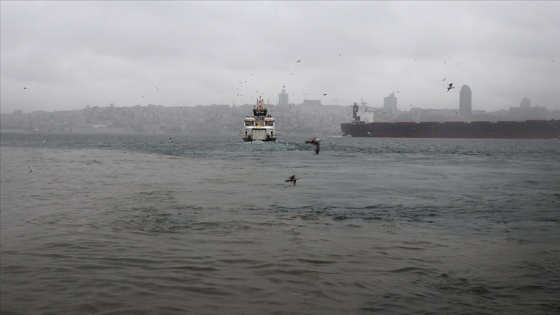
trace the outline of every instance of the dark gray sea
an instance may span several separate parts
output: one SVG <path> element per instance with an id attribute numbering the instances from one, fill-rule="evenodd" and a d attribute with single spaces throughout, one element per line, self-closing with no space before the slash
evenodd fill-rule
<path id="1" fill-rule="evenodd" d="M 173 142 L 165 135 L 87 135 L 2 132 L 1 137 L 1 193 L 0 314 L 560 314 L 560 140 L 399 139 L 324 137 L 319 155 L 303 142 L 312 135 L 283 135 L 277 143 L 243 143 L 240 136 L 171 135 Z M 294 173 L 300 178 L 295 186 L 283 181 Z"/>

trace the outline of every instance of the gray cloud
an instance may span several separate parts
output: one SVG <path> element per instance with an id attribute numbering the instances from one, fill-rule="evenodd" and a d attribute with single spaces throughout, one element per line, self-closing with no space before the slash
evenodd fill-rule
<path id="1" fill-rule="evenodd" d="M 157 104 L 168 106 L 188 106 L 212 104 L 252 104 L 257 96 L 276 102 L 278 93 L 285 84 L 292 102 L 299 103 L 305 98 L 321 99 L 324 104 L 343 104 L 364 99 L 374 106 L 380 105 L 384 96 L 395 91 L 401 109 L 410 105 L 426 108 L 449 108 L 458 106 L 458 91 L 447 93 L 444 87 L 448 81 L 460 86 L 466 83 L 473 90 L 473 109 L 494 110 L 518 105 L 523 96 L 529 97 L 533 104 L 553 108 L 560 107 L 558 84 L 560 80 L 560 2 L 554 2 L 202 2 L 158 1 L 112 2 L 23 2 L 1 1 L 1 112 L 43 110 L 79 109 L 87 106 L 105 106 L 112 102 L 118 106 Z"/>

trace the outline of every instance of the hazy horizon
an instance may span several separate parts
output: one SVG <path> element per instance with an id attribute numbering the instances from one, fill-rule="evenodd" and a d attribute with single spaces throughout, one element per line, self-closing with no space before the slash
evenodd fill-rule
<path id="1" fill-rule="evenodd" d="M 527 96 L 533 105 L 560 109 L 560 93 L 557 88 L 560 77 L 560 2 L 554 2 L 309 2 L 200 2 L 182 1 L 160 2 L 35 2 L 1 1 L 1 113 L 82 109 L 88 105 L 104 107 L 112 103 L 119 107 L 154 104 L 172 107 L 218 104 L 232 105 L 253 104 L 258 96 L 276 105 L 279 93 L 285 85 L 291 103 L 302 103 L 304 99 L 320 99 L 324 105 L 341 105 L 364 100 L 371 106 L 381 106 L 385 96 L 395 92 L 399 108 L 457 108 L 461 86 L 468 85 L 472 90 L 473 110 L 493 111 L 518 105 Z M 452 83 L 457 87 L 447 93 L 447 83 Z"/>

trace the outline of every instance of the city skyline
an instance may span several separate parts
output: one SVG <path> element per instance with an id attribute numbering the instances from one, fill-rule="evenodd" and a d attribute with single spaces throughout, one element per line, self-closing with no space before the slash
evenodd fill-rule
<path id="1" fill-rule="evenodd" d="M 457 106 L 453 106 L 446 108 L 439 108 L 431 107 L 423 108 L 410 106 L 407 108 L 402 106 L 399 108 L 398 103 L 398 99 L 393 91 L 387 96 L 383 97 L 383 101 L 369 103 L 365 100 L 353 101 L 348 104 L 323 104 L 320 99 L 304 99 L 299 103 L 293 103 L 289 102 L 289 94 L 284 87 L 279 94 L 277 93 L 279 99 L 275 100 L 268 99 L 263 103 L 268 106 L 274 105 L 279 106 L 290 106 L 294 105 L 299 106 L 313 105 L 330 106 L 350 106 L 355 103 L 359 103 L 373 109 L 383 110 L 386 114 L 393 114 L 399 112 L 410 111 L 414 109 L 437 110 L 458 110 L 459 116 L 463 118 L 467 118 L 472 114 L 473 110 L 487 112 L 483 109 L 473 108 L 472 97 L 472 91 L 468 85 L 463 85 L 457 97 Z M 537 105 L 533 106 L 531 103 L 531 99 L 527 97 L 523 97 L 517 106 L 515 105 L 489 112 L 497 112 L 514 108 L 520 108 L 525 111 L 537 108 L 548 110 L 554 110 L 558 111 L 559 109 L 552 107 L 541 106 Z M 149 104 L 141 105 L 139 104 L 132 106 L 115 106 L 121 108 L 134 107 L 149 107 L 154 106 L 168 108 L 196 107 L 205 106 L 226 106 L 230 107 L 243 106 L 253 106 L 255 103 L 247 103 L 243 104 L 210 104 L 190 106 L 168 106 L 160 104 Z M 70 109 L 71 110 L 80 110 L 95 107 L 115 107 L 114 102 L 103 106 L 91 106 L 89 104 L 82 108 Z M 21 110 L 16 110 L 11 113 L 18 112 L 26 112 Z M 36 110 L 40 112 L 45 110 Z M 10 113 L 1 113 L 4 114 L 12 114 Z M 58 110 L 52 110 L 55 112 Z"/>
<path id="2" fill-rule="evenodd" d="M 347 104 L 364 99 L 371 103 L 394 92 L 403 107 L 447 108 L 456 107 L 458 90 L 446 91 L 447 84 L 452 83 L 458 87 L 467 84 L 477 91 L 477 103 L 482 110 L 492 111 L 516 106 L 523 97 L 530 97 L 535 106 L 558 107 L 560 96 L 554 82 L 560 82 L 560 41 L 551 40 L 560 32 L 560 22 L 556 17 L 560 3 L 553 2 L 290 2 L 29 2 L 1 1 L 1 112 L 78 109 L 87 106 L 129 106 L 155 104 L 173 107 L 217 104 L 236 105 L 253 103 L 254 99 L 275 100 L 283 87 L 289 90 L 290 103 L 300 103 L 306 100 L 319 100 L 324 104 Z"/>

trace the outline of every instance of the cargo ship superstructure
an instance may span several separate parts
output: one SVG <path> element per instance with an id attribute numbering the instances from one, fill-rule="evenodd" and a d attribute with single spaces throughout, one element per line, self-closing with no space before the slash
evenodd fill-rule
<path id="1" fill-rule="evenodd" d="M 487 121 L 480 121 L 464 122 L 460 121 L 440 122 L 367 122 L 360 120 L 358 104 L 354 103 L 353 110 L 353 121 L 348 123 L 341 123 L 341 130 L 344 135 L 349 135 L 353 137 L 378 137 L 401 138 L 485 138 L 508 139 L 535 139 L 560 138 L 560 120 L 537 120 L 515 121 L 499 121 L 495 122 Z"/>
<path id="2" fill-rule="evenodd" d="M 257 105 L 253 109 L 253 116 L 246 116 L 244 121 L 243 138 L 244 142 L 259 141 L 276 141 L 275 122 L 274 118 L 268 112 L 268 108 L 264 106 L 263 101 L 260 97 L 257 101 Z"/>

